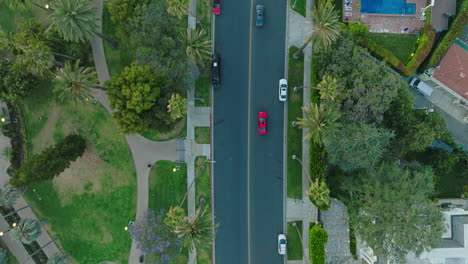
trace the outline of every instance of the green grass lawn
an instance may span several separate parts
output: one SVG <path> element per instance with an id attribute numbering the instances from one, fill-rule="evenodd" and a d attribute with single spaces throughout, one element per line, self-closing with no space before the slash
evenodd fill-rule
<path id="1" fill-rule="evenodd" d="M 306 0 L 292 0 L 290 1 L 291 7 L 294 11 L 298 13 L 304 17 L 306 17 Z"/>
<path id="2" fill-rule="evenodd" d="M 205 200 L 205 206 L 211 207 L 211 192 L 210 169 L 210 162 L 205 162 L 206 158 L 205 156 L 198 156 L 195 160 L 195 172 L 196 180 L 195 187 L 196 205 L 197 209 L 200 205 L 200 199 L 203 197 Z M 211 264 L 211 247 L 206 248 L 197 254 L 197 263 L 202 264 Z M 203 170 L 201 166 L 204 166 Z"/>
<path id="3" fill-rule="evenodd" d="M 135 54 L 135 47 L 130 46 L 128 39 L 124 38 L 118 31 L 118 26 L 112 22 L 110 14 L 105 4 L 103 11 L 103 21 L 102 19 L 103 34 L 108 38 L 119 43 L 119 47 L 115 48 L 111 47 L 104 39 L 103 41 L 105 54 L 107 65 L 109 72 L 110 76 L 112 77 L 118 74 L 123 70 L 125 66 L 129 66 L 132 62 Z"/>
<path id="4" fill-rule="evenodd" d="M 195 85 L 195 98 L 202 98 L 203 100 L 204 101 L 199 100 L 195 100 L 195 106 L 200 107 L 205 107 L 210 106 L 210 95 L 211 91 L 210 74 L 209 68 L 204 69 L 206 70 L 200 72 L 200 77 L 196 80 Z"/>
<path id="5" fill-rule="evenodd" d="M 415 34 L 400 34 L 378 33 L 369 33 L 368 37 L 375 42 L 380 46 L 390 51 L 404 64 L 409 60 L 410 56 L 414 51 L 416 47 L 416 42 L 417 38 Z"/>
<path id="6" fill-rule="evenodd" d="M 297 228 L 301 233 L 302 231 L 302 221 L 297 221 L 295 222 L 288 222 L 287 225 L 287 250 L 288 260 L 302 260 L 303 258 L 303 250 L 301 240 L 301 238 L 298 233 Z M 296 223 L 297 229 L 294 226 L 293 223 Z"/>
<path id="7" fill-rule="evenodd" d="M 196 143 L 203 144 L 209 144 L 210 142 L 210 127 L 195 127 L 195 139 Z"/>
<path id="8" fill-rule="evenodd" d="M 158 161 L 153 167 L 149 176 L 149 209 L 158 211 L 159 210 L 164 210 L 167 212 L 171 206 L 179 206 L 182 201 L 187 190 L 187 168 L 186 164 L 177 163 L 170 161 Z M 184 249 L 181 254 L 171 264 L 186 264 L 188 261 L 188 251 Z M 185 201 L 182 208 L 187 208 L 187 201 Z M 179 166 L 179 170 L 174 171 L 175 166 Z"/>
<path id="9" fill-rule="evenodd" d="M 293 59 L 293 54 L 299 49 L 296 47 L 291 47 L 289 50 L 288 85 L 289 86 L 288 93 L 288 125 L 287 134 L 288 132 L 287 141 L 287 197 L 291 198 L 302 199 L 302 171 L 300 163 L 291 158 L 293 154 L 294 154 L 300 158 L 302 157 L 302 130 L 291 125 L 291 121 L 296 121 L 297 117 L 302 117 L 302 112 L 301 107 L 303 103 L 303 95 L 302 90 L 295 92 L 293 91 L 293 87 L 303 85 L 303 76 L 304 66 L 303 64 L 304 58 L 302 53 L 298 60 Z"/>
<path id="10" fill-rule="evenodd" d="M 30 202 L 36 202 L 37 206 L 33 208 L 39 219 L 48 220 L 48 228 L 52 236 L 59 236 L 58 243 L 75 263 L 98 263 L 104 261 L 123 263 L 127 261 L 131 243 L 129 234 L 122 229 L 135 217 L 136 191 L 136 174 L 131 154 L 125 139 L 118 131 L 117 127 L 105 109 L 98 104 L 88 103 L 70 104 L 60 104 L 56 102 L 52 93 L 53 83 L 44 80 L 36 86 L 29 97 L 24 100 L 25 126 L 27 126 L 31 152 L 36 153 L 53 144 L 71 132 L 75 132 L 84 136 L 90 142 L 84 156 L 72 163 L 70 167 L 53 180 L 30 186 L 24 196 Z M 40 116 L 46 117 L 39 121 Z"/>

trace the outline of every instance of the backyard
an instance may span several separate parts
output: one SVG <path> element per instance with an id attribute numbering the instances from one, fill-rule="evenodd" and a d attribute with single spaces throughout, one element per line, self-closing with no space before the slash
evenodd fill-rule
<path id="1" fill-rule="evenodd" d="M 84 155 L 52 181 L 46 181 L 30 187 L 24 195 L 29 202 L 36 202 L 37 206 L 33 208 L 39 219 L 47 219 L 50 233 L 59 237 L 58 243 L 77 263 L 98 263 L 104 261 L 124 262 L 127 260 L 131 241 L 129 235 L 122 230 L 135 215 L 136 191 L 136 176 L 132 158 L 125 140 L 104 108 L 94 103 L 62 104 L 58 103 L 51 91 L 54 84 L 49 81 L 43 81 L 32 91 L 32 95 L 25 99 L 23 105 L 25 116 L 23 123 L 26 127 L 29 140 L 29 153 L 36 153 L 53 144 L 68 134 L 73 132 L 83 135 L 88 141 L 88 146 Z"/>
<path id="2" fill-rule="evenodd" d="M 411 55 L 415 51 L 417 42 L 417 35 L 413 34 L 399 34 L 377 33 L 369 33 L 368 37 L 380 46 L 390 51 L 404 64 L 408 61 Z"/>

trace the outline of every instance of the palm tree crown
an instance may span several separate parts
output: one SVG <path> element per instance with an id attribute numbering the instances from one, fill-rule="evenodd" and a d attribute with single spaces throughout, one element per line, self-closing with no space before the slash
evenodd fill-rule
<path id="1" fill-rule="evenodd" d="M 7 207 L 12 207 L 20 195 L 20 191 L 15 188 L 9 185 L 2 189 L 0 189 L 0 206 Z"/>
<path id="2" fill-rule="evenodd" d="M 322 80 L 317 86 L 320 90 L 320 97 L 322 100 L 329 101 L 334 101 L 338 95 L 337 87 L 338 89 L 337 81 L 336 79 L 329 76 L 325 76 Z"/>
<path id="3" fill-rule="evenodd" d="M 331 108 L 326 108 L 322 103 L 319 107 L 317 104 L 311 103 L 309 108 L 302 108 L 304 114 L 304 118 L 298 118 L 297 124 L 298 124 L 300 128 L 307 128 L 308 130 L 304 140 L 311 140 L 316 143 L 320 145 L 327 144 L 327 139 L 329 135 L 338 129 L 340 125 L 337 121 L 340 116 L 340 114 L 336 112 Z"/>
<path id="4" fill-rule="evenodd" d="M 312 203 L 317 206 L 320 210 L 325 210 L 329 208 L 330 206 L 330 191 L 327 185 L 324 180 L 320 180 L 318 177 L 313 183 L 312 181 L 307 192 Z"/>
<path id="5" fill-rule="evenodd" d="M 317 7 L 313 9 L 312 14 L 313 25 L 313 30 L 310 37 L 313 43 L 315 51 L 323 50 L 327 50 L 340 35 L 340 28 L 342 24 L 339 20 L 338 12 L 334 9 L 334 5 L 328 0 L 325 2 L 321 2 Z"/>
<path id="6" fill-rule="evenodd" d="M 14 239 L 20 241 L 24 244 L 30 244 L 34 241 L 40 236 L 41 232 L 41 225 L 38 220 L 29 218 L 24 218 L 19 221 L 18 225 L 14 226 L 16 227 L 10 231 L 11 234 Z"/>
<path id="7" fill-rule="evenodd" d="M 204 61 L 210 60 L 211 52 L 211 40 L 208 40 L 203 29 L 193 30 L 187 29 L 187 33 L 181 35 L 184 39 L 186 46 L 186 53 L 191 62 L 195 65 L 202 65 Z"/>
<path id="8" fill-rule="evenodd" d="M 85 68 L 79 66 L 80 61 L 78 59 L 73 66 L 67 61 L 64 67 L 59 69 L 56 74 L 57 84 L 54 89 L 53 92 L 58 94 L 59 99 L 63 102 L 69 100 L 76 102 L 77 100 L 82 101 L 91 99 L 91 90 L 97 83 L 97 76 L 95 71 L 91 68 Z"/>
<path id="9" fill-rule="evenodd" d="M 51 27 L 54 25 L 62 38 L 68 41 L 73 41 L 77 42 L 80 41 L 84 42 L 92 36 L 97 28 L 96 19 L 96 9 L 93 5 L 92 1 L 86 0 L 55 0 L 52 4 L 54 10 L 50 14 L 52 22 Z"/>
<path id="10" fill-rule="evenodd" d="M 185 15 L 188 13 L 188 0 L 167 0 L 167 2 L 169 6 L 167 9 L 167 12 L 171 15 L 178 17 L 180 19 Z"/>

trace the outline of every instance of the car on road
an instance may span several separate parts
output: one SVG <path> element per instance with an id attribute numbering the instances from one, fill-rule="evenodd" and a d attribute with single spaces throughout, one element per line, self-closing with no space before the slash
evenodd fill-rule
<path id="1" fill-rule="evenodd" d="M 221 60 L 219 54 L 215 53 L 216 54 L 212 54 L 211 71 L 211 83 L 215 89 L 220 87 L 221 80 L 220 79 L 220 70 L 221 64 L 220 66 Z"/>
<path id="2" fill-rule="evenodd" d="M 221 11 L 221 0 L 213 0 L 213 5 L 212 10 L 213 14 L 218 15 L 220 15 Z"/>
<path id="3" fill-rule="evenodd" d="M 256 5 L 256 12 L 257 16 L 256 21 L 256 26 L 259 27 L 263 27 L 264 23 L 264 6 L 262 5 Z"/>
<path id="4" fill-rule="evenodd" d="M 425 96 L 431 96 L 431 95 L 433 92 L 433 88 L 424 82 L 419 79 L 415 77 L 411 79 L 410 84 L 413 87 L 420 93 Z"/>
<path id="5" fill-rule="evenodd" d="M 288 87 L 287 80 L 285 79 L 280 79 L 279 82 L 279 100 L 283 102 L 287 100 L 287 91 Z"/>
<path id="6" fill-rule="evenodd" d="M 281 255 L 285 255 L 286 253 L 286 236 L 283 234 L 279 234 L 278 237 L 278 253 Z"/>
<path id="7" fill-rule="evenodd" d="M 267 113 L 265 112 L 259 112 L 258 115 L 258 133 L 261 135 L 265 135 L 267 132 Z"/>

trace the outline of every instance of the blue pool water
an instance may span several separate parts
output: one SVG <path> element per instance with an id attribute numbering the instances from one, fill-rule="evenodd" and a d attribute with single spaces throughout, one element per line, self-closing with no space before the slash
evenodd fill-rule
<path id="1" fill-rule="evenodd" d="M 409 4 L 406 3 L 406 0 L 361 0 L 361 13 L 368 13 L 391 14 L 397 14 L 414 15 L 416 10 L 416 4 L 413 3 Z"/>

